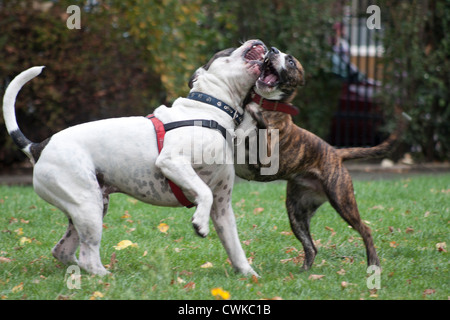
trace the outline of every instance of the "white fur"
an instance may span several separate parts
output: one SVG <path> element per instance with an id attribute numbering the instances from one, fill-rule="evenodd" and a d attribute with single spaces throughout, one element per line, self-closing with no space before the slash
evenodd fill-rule
<path id="1" fill-rule="evenodd" d="M 129 117 L 96 121 L 72 127 L 55 134 L 43 150 L 34 168 L 33 181 L 35 190 L 43 199 L 61 209 L 69 218 L 69 225 L 66 233 L 52 251 L 56 258 L 65 263 L 76 263 L 89 272 L 102 275 L 107 273 L 101 262 L 99 254 L 103 217 L 106 213 L 110 192 L 123 192 L 147 203 L 164 206 L 180 206 L 168 185 L 166 178 L 179 185 L 189 200 L 198 205 L 192 219 L 200 235 L 205 236 L 209 230 L 209 217 L 210 213 L 219 236 L 235 269 L 245 274 L 256 274 L 247 261 L 238 237 L 231 202 L 231 191 L 234 180 L 234 169 L 232 164 L 194 164 L 197 150 L 193 144 L 201 142 L 202 150 L 219 146 L 230 147 L 218 131 L 205 128 L 185 127 L 172 130 L 166 133 L 163 151 L 158 155 L 154 128 L 150 120 L 143 117 Z M 243 54 L 255 41 L 247 41 L 229 56 L 216 59 L 207 71 L 201 69 L 192 90 L 204 92 L 242 111 L 241 106 L 246 95 L 259 75 L 255 66 L 244 59 Z M 235 123 L 226 113 L 212 106 L 180 97 L 174 103 L 171 109 L 160 105 L 153 114 L 164 123 L 189 119 L 207 119 L 214 120 L 227 129 L 234 129 Z M 24 83 L 41 72 L 37 67 L 23 72 L 5 97 L 5 121 L 9 129 L 15 129 L 14 103 L 17 93 Z M 79 261 L 74 255 L 80 243 Z M 188 154 L 179 151 L 190 146 Z"/>

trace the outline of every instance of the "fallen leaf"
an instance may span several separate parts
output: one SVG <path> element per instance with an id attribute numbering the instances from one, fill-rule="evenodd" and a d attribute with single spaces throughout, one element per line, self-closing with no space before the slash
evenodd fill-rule
<path id="1" fill-rule="evenodd" d="M 325 229 L 331 232 L 331 236 L 334 236 L 336 233 L 333 228 L 326 226 L 325 225 Z"/>
<path id="2" fill-rule="evenodd" d="M 90 300 L 96 300 L 98 298 L 103 298 L 104 296 L 101 292 L 97 291 L 95 291 L 89 299 Z"/>
<path id="3" fill-rule="evenodd" d="M 258 208 L 255 208 L 253 212 L 254 214 L 258 214 L 264 211 L 264 208 L 260 207 L 256 207 Z"/>
<path id="4" fill-rule="evenodd" d="M 177 283 L 180 284 L 186 283 L 186 281 L 179 277 L 177 277 Z"/>
<path id="5" fill-rule="evenodd" d="M 410 227 L 407 227 L 405 230 L 406 233 L 414 233 L 414 229 Z"/>
<path id="6" fill-rule="evenodd" d="M 14 231 L 18 234 L 16 235 L 23 235 L 24 234 L 23 229 L 24 228 L 19 228 Z"/>
<path id="7" fill-rule="evenodd" d="M 341 269 L 335 273 L 337 273 L 337 274 L 341 275 L 345 275 L 346 273 L 347 272 L 343 269 Z"/>
<path id="8" fill-rule="evenodd" d="M 370 295 L 368 296 L 372 298 L 376 298 L 378 297 L 377 293 L 377 289 L 373 289 L 369 290 Z"/>
<path id="9" fill-rule="evenodd" d="M 214 288 L 211 290 L 211 294 L 217 299 L 221 299 L 226 300 L 230 299 L 230 294 L 229 292 L 224 290 L 221 288 Z"/>
<path id="10" fill-rule="evenodd" d="M 20 245 L 24 245 L 25 244 L 33 242 L 31 241 L 33 240 L 27 237 L 23 237 L 21 238 L 20 239 Z"/>
<path id="11" fill-rule="evenodd" d="M 0 257 L 0 263 L 8 263 L 12 261 L 14 261 L 10 258 L 2 257 Z"/>
<path id="12" fill-rule="evenodd" d="M 346 288 L 351 284 L 345 281 L 342 281 L 341 284 L 342 289 L 343 288 Z"/>
<path id="13" fill-rule="evenodd" d="M 123 240 L 119 242 L 117 246 L 115 246 L 113 247 L 117 250 L 122 250 L 129 247 L 138 247 L 138 245 L 137 244 L 132 242 L 129 240 Z"/>
<path id="14" fill-rule="evenodd" d="M 202 268 L 209 268 L 213 267 L 213 264 L 211 262 L 207 262 L 203 264 L 199 267 Z"/>
<path id="15" fill-rule="evenodd" d="M 121 216 L 122 219 L 127 219 L 131 218 L 131 216 L 128 211 L 125 211 L 124 215 Z"/>
<path id="16" fill-rule="evenodd" d="M 430 295 L 435 293 L 436 292 L 435 289 L 425 289 L 423 292 L 423 296 L 425 297 L 426 295 Z"/>
<path id="17" fill-rule="evenodd" d="M 271 298 L 265 298 L 261 300 L 284 300 L 279 296 L 275 296 Z"/>
<path id="18" fill-rule="evenodd" d="M 13 287 L 12 290 L 13 293 L 16 293 L 23 290 L 23 285 L 24 285 L 22 281 L 19 285 Z"/>
<path id="19" fill-rule="evenodd" d="M 323 278 L 324 277 L 326 276 L 324 275 L 317 275 L 313 274 L 309 276 L 308 279 L 311 280 L 318 280 Z"/>
<path id="20" fill-rule="evenodd" d="M 168 229 L 169 229 L 169 225 L 168 225 L 165 223 L 160 223 L 158 226 L 158 230 L 163 233 L 167 233 Z"/>
<path id="21" fill-rule="evenodd" d="M 188 291 L 191 290 L 195 289 L 195 283 L 191 281 L 192 282 L 188 282 L 186 285 L 185 284 L 183 288 Z"/>
<path id="22" fill-rule="evenodd" d="M 394 248 L 398 247 L 399 244 L 394 241 L 391 241 L 389 244 L 390 247 Z"/>
<path id="23" fill-rule="evenodd" d="M 289 231 L 282 231 L 281 234 L 283 235 L 287 235 L 288 236 L 293 235 L 293 232 Z"/>
<path id="24" fill-rule="evenodd" d="M 447 247 L 446 242 L 440 242 L 442 243 L 438 243 L 435 245 L 437 250 L 440 252 L 447 252 L 446 247 Z"/>

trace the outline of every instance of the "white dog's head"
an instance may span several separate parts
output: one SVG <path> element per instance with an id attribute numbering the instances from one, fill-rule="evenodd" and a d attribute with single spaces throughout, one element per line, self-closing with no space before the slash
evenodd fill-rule
<path id="1" fill-rule="evenodd" d="M 223 50 L 217 53 L 211 58 L 209 62 L 197 70 L 191 78 L 189 82 L 189 86 L 192 90 L 212 95 L 216 98 L 224 101 L 235 107 L 241 108 L 243 101 L 259 76 L 261 75 L 263 62 L 267 49 L 263 42 L 259 40 L 249 40 L 237 48 L 231 48 Z"/>

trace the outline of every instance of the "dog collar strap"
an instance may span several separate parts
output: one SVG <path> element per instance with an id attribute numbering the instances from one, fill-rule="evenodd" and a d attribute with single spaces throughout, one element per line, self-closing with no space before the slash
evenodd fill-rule
<path id="1" fill-rule="evenodd" d="M 271 100 L 265 99 L 256 93 L 252 93 L 252 101 L 253 101 L 263 108 L 263 109 L 271 111 L 276 111 L 285 113 L 289 114 L 293 116 L 299 114 L 299 109 L 296 107 L 290 104 L 283 103 L 276 100 Z"/>
<path id="2" fill-rule="evenodd" d="M 157 139 L 157 143 L 159 154 L 163 147 L 164 137 L 166 132 L 164 124 L 152 114 L 151 114 L 146 117 L 151 120 L 154 126 L 156 134 Z M 188 200 L 182 191 L 180 187 L 170 180 L 168 178 L 167 180 L 171 189 L 179 203 L 188 208 L 195 206 L 196 205 Z"/>
<path id="3" fill-rule="evenodd" d="M 199 92 L 192 92 L 186 97 L 189 99 L 198 101 L 209 104 L 216 107 L 225 112 L 231 117 L 232 117 L 236 125 L 238 125 L 242 122 L 243 118 L 243 115 L 233 108 L 222 101 L 215 98 L 209 95 Z"/>

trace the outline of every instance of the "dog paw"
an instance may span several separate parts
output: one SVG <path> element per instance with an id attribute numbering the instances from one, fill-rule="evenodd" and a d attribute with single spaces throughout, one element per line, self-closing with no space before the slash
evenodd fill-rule
<path id="1" fill-rule="evenodd" d="M 251 268 L 242 271 L 241 273 L 242 273 L 247 276 L 255 276 L 256 278 L 260 278 L 260 277 L 256 271 L 255 271 L 250 267 Z"/>
<path id="2" fill-rule="evenodd" d="M 207 224 L 195 222 L 193 218 L 192 223 L 193 227 L 197 235 L 204 238 L 209 234 L 209 225 Z"/>

